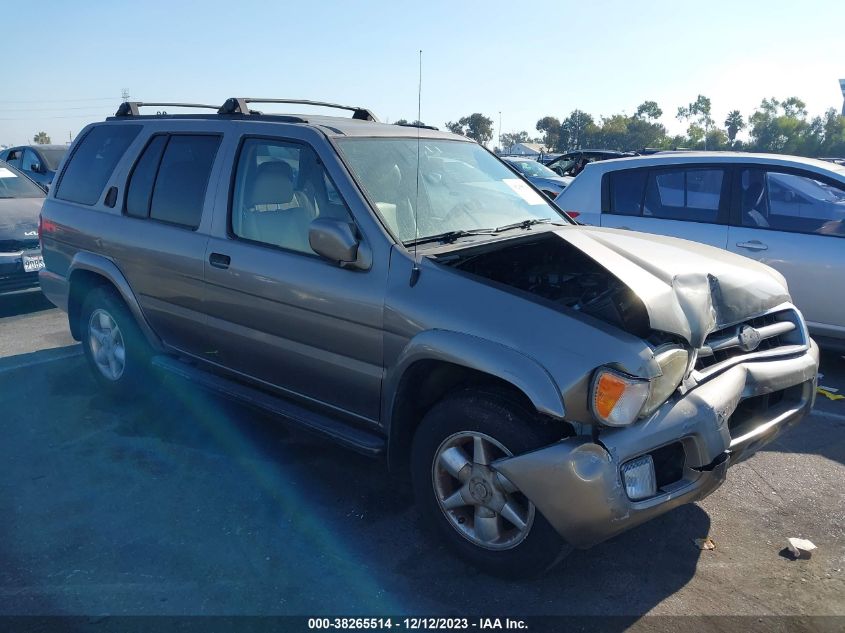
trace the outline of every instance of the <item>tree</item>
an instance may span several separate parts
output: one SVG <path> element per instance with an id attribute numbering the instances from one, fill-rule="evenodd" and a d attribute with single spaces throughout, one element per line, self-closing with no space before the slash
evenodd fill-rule
<path id="1" fill-rule="evenodd" d="M 634 117 L 638 119 L 644 119 L 657 120 L 662 116 L 663 112 L 662 110 L 655 101 L 645 101 L 637 107 Z"/>
<path id="2" fill-rule="evenodd" d="M 708 149 L 706 141 L 709 129 L 713 126 L 714 122 L 711 116 L 711 99 L 699 94 L 695 101 L 691 103 L 686 107 L 679 107 L 677 113 L 677 119 L 681 121 L 685 121 L 689 123 L 688 134 L 691 140 L 695 138 L 695 143 L 703 139 L 704 141 L 704 150 Z"/>
<path id="3" fill-rule="evenodd" d="M 746 124 L 739 110 L 734 110 L 729 112 L 724 123 L 726 127 L 728 139 L 733 146 L 738 132 L 746 128 Z"/>
<path id="4" fill-rule="evenodd" d="M 51 140 L 49 136 L 43 131 L 36 133 L 33 138 L 33 142 L 37 144 L 50 144 Z"/>
<path id="5" fill-rule="evenodd" d="M 501 135 L 500 139 L 500 143 L 502 151 L 505 151 L 512 146 L 519 143 L 524 143 L 532 141 L 527 131 L 519 131 L 521 132 L 506 133 Z"/>
<path id="6" fill-rule="evenodd" d="M 586 146 L 591 137 L 598 129 L 592 116 L 580 110 L 576 109 L 565 119 L 561 125 L 561 141 L 565 138 L 568 142 L 566 146 L 570 149 L 579 149 Z M 564 149 L 563 144 L 560 149 Z"/>
<path id="7" fill-rule="evenodd" d="M 395 125 L 414 126 L 424 126 L 425 124 L 419 120 L 415 120 L 410 122 L 403 118 L 398 120 L 394 123 Z"/>
<path id="8" fill-rule="evenodd" d="M 548 151 L 563 150 L 560 137 L 561 129 L 561 123 L 557 118 L 550 116 L 546 116 L 537 121 L 536 130 L 543 133 L 542 142 Z"/>
<path id="9" fill-rule="evenodd" d="M 463 117 L 456 122 L 447 122 L 445 125 L 451 132 L 469 137 L 481 144 L 486 144 L 492 139 L 493 133 L 493 120 L 480 113 L 474 113 L 470 115 Z"/>

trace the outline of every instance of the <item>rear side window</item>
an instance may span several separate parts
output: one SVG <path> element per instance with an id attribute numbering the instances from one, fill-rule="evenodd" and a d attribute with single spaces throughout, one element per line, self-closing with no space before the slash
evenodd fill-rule
<path id="1" fill-rule="evenodd" d="M 650 172 L 646 188 L 642 214 L 646 217 L 713 223 L 719 222 L 720 210 L 723 206 L 723 201 L 727 200 L 725 171 L 720 169 L 678 169 L 678 170 Z"/>
<path id="2" fill-rule="evenodd" d="M 129 216 L 145 218 L 149 216 L 150 205 L 153 187 L 163 151 L 168 139 L 168 136 L 160 135 L 154 137 L 148 144 L 134 168 L 132 173 L 127 191 L 126 212 Z"/>
<path id="3" fill-rule="evenodd" d="M 126 149 L 142 129 L 136 125 L 103 125 L 91 129 L 79 143 L 61 177 L 56 192 L 56 198 L 87 205 L 93 205 L 98 201 L 107 182 Z"/>
<path id="4" fill-rule="evenodd" d="M 156 135 L 148 144 L 135 166 L 128 185 L 125 210 L 128 216 L 147 218 L 194 229 L 199 225 L 210 173 L 220 142 L 220 137 L 211 135 L 180 135 Z"/>
<path id="5" fill-rule="evenodd" d="M 634 170 L 632 171 L 622 171 L 609 173 L 610 181 L 610 213 L 624 215 L 640 215 L 646 181 L 647 171 L 643 170 Z"/>

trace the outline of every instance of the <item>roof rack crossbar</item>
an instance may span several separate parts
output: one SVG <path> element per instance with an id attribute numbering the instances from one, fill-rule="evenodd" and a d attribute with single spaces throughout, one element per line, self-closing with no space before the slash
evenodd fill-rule
<path id="1" fill-rule="evenodd" d="M 218 110 L 220 106 L 206 104 L 184 103 L 128 101 L 121 103 L 115 115 L 116 117 L 129 116 L 140 116 L 140 107 L 181 107 L 188 108 L 209 109 Z"/>
<path id="2" fill-rule="evenodd" d="M 353 119 L 372 121 L 377 122 L 378 120 L 374 114 L 368 109 L 360 107 L 317 101 L 294 99 L 247 98 L 243 97 L 234 97 L 228 99 L 219 109 L 219 114 L 261 114 L 250 109 L 248 104 L 253 103 L 267 103 L 290 104 L 306 105 L 348 110 L 353 112 Z"/>

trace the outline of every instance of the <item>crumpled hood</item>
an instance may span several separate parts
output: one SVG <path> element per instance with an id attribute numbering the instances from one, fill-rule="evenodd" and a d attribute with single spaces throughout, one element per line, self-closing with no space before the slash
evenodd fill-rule
<path id="1" fill-rule="evenodd" d="M 37 230 L 38 218 L 44 199 L 39 197 L 36 198 L 0 198 L 0 240 L 21 240 L 36 239 L 36 235 L 25 235 Z"/>
<path id="2" fill-rule="evenodd" d="M 708 333 L 725 325 L 737 322 L 791 300 L 784 277 L 772 268 L 750 259 L 713 247 L 685 240 L 624 230 L 581 226 L 573 226 L 554 232 L 558 236 L 596 261 L 636 293 L 646 307 L 651 328 L 682 336 L 696 348 L 701 346 Z"/>

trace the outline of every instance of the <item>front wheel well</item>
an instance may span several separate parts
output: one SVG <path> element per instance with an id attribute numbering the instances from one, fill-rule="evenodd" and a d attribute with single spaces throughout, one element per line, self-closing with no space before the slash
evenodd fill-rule
<path id="1" fill-rule="evenodd" d="M 429 409 L 449 394 L 462 389 L 471 388 L 492 393 L 501 398 L 505 398 L 527 411 L 538 421 L 547 417 L 540 414 L 527 395 L 517 387 L 502 378 L 457 364 L 435 360 L 420 360 L 410 366 L 401 377 L 394 400 L 388 444 L 388 462 L 390 470 L 396 474 L 407 475 L 411 445 L 415 431 Z M 572 429 L 567 423 L 557 420 L 561 430 L 561 437 L 572 434 Z"/>
<path id="2" fill-rule="evenodd" d="M 79 331 L 79 325 L 80 313 L 86 297 L 93 289 L 99 286 L 109 286 L 114 287 L 111 281 L 104 276 L 95 272 L 87 270 L 76 270 L 71 274 L 70 281 L 70 288 L 68 300 L 68 315 L 70 331 L 74 339 L 78 341 L 81 340 L 82 332 Z"/>

